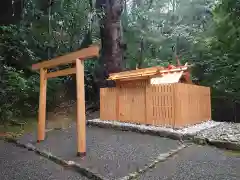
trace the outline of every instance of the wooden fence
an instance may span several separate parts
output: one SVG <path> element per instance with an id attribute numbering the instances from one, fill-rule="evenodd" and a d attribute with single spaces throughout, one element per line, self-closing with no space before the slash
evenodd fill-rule
<path id="1" fill-rule="evenodd" d="M 206 121 L 211 119 L 211 111 L 210 88 L 201 86 L 180 83 L 160 85 L 147 85 L 145 81 L 132 85 L 131 83 L 118 86 L 115 88 L 102 88 L 100 92 L 100 120 L 113 120 L 123 122 L 142 124 L 153 125 L 157 126 L 182 127 Z"/>

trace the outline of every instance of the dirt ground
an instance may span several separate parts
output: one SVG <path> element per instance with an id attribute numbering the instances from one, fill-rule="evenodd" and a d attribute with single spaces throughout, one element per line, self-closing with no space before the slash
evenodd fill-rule
<path id="1" fill-rule="evenodd" d="M 59 105 L 53 110 L 51 112 L 47 112 L 46 123 L 46 128 L 49 129 L 64 129 L 70 126 L 76 119 L 76 105 L 74 101 L 68 101 Z M 23 119 L 19 120 L 25 124 L 23 127 L 19 126 L 8 126 L 0 125 L 0 137 L 3 137 L 10 133 L 18 134 L 22 134 L 24 132 L 28 132 L 35 131 L 37 127 L 37 114 L 36 116 L 30 119 Z M 98 118 L 100 117 L 99 111 L 87 111 L 86 114 L 86 119 L 88 120 Z M 87 108 L 88 110 L 88 105 Z"/>
<path id="2" fill-rule="evenodd" d="M 71 108 L 59 108 L 55 111 L 53 112 L 49 112 L 47 115 L 47 129 L 65 128 L 69 127 L 72 122 L 76 120 L 76 108 L 69 107 Z M 95 112 L 90 111 L 88 112 L 86 112 L 86 119 L 88 120 L 92 119 L 99 118 L 100 114 L 99 115 L 99 111 L 93 111 Z"/>

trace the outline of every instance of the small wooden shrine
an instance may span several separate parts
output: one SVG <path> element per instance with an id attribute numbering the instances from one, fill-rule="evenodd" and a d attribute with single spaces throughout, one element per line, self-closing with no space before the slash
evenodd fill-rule
<path id="1" fill-rule="evenodd" d="M 116 121 L 139 124 L 143 124 L 159 126 L 166 126 L 175 128 L 178 127 L 183 127 L 203 122 L 211 119 L 211 112 L 210 89 L 209 87 L 198 86 L 193 84 L 190 77 L 189 67 L 186 63 L 184 66 L 176 66 L 170 65 L 165 68 L 160 66 L 117 73 L 110 74 L 109 80 L 114 80 L 116 83 L 116 87 L 112 88 L 102 88 L 100 92 L 100 120 Z"/>

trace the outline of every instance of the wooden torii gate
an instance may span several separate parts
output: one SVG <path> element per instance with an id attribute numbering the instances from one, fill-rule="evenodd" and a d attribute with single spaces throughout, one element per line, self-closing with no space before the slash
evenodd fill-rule
<path id="1" fill-rule="evenodd" d="M 40 69 L 40 91 L 39 100 L 38 123 L 38 137 L 37 135 L 38 142 L 43 141 L 45 138 L 46 111 L 46 101 L 47 83 L 47 79 L 56 77 L 69 75 L 72 74 L 76 74 L 77 94 L 77 156 L 86 156 L 86 126 L 85 105 L 85 101 L 84 78 L 84 64 L 83 60 L 89 58 L 94 57 L 99 55 L 99 46 L 90 46 L 90 47 L 74 52 L 70 53 L 66 55 L 60 56 L 50 60 L 45 61 L 32 65 L 32 70 L 36 70 Z M 48 69 L 50 69 L 60 65 L 64 65 L 65 64 L 76 64 L 76 67 L 72 68 L 68 68 L 66 69 L 53 72 L 48 72 Z"/>

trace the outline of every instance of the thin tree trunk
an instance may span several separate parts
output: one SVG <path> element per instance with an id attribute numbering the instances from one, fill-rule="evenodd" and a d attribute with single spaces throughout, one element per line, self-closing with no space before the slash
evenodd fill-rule
<path id="1" fill-rule="evenodd" d="M 141 69 L 143 65 L 144 60 L 143 56 L 144 48 L 144 41 L 142 37 L 140 41 L 139 54 L 138 61 L 136 65 L 136 69 Z"/>

